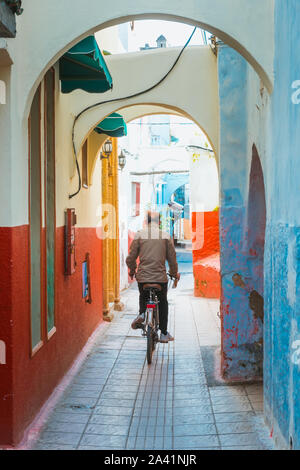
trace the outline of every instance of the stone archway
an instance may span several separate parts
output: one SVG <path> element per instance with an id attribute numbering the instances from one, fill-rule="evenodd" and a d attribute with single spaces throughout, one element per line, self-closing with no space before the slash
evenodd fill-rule
<path id="1" fill-rule="evenodd" d="M 181 1 L 175 0 L 170 4 L 163 3 L 159 0 L 153 0 L 150 5 L 147 1 L 141 1 L 137 4 L 129 0 L 115 0 L 109 3 L 101 2 L 101 7 L 98 0 L 90 0 L 88 8 L 83 0 L 66 0 L 62 2 L 58 0 L 53 0 L 50 4 L 36 0 L 32 0 L 26 7 L 22 17 L 18 18 L 18 35 L 13 45 L 22 44 L 22 54 L 18 59 L 15 73 L 18 74 L 19 67 L 27 72 L 19 98 L 21 99 L 20 107 L 27 114 L 35 90 L 47 69 L 69 48 L 87 35 L 104 28 L 124 22 L 140 19 L 161 19 L 181 22 L 198 26 L 211 32 L 235 49 L 253 66 L 269 90 L 272 91 L 273 73 L 274 37 L 274 0 L 253 0 L 250 5 L 247 0 L 201 0 L 196 3 L 192 0 Z M 55 25 L 55 35 L 53 34 L 52 25 Z M 255 27 L 256 34 L 252 35 Z M 33 23 L 32 18 L 37 18 Z M 68 21 L 72 15 L 72 21 Z"/>
<path id="2" fill-rule="evenodd" d="M 161 70 L 172 64 L 178 55 L 179 49 L 174 48 L 155 51 L 145 54 L 131 53 L 107 57 L 107 64 L 115 80 L 115 89 L 110 93 L 90 95 L 79 91 L 73 95 L 64 95 L 59 99 L 70 112 L 65 116 L 64 123 L 65 131 L 69 127 L 71 136 L 74 117 L 80 112 L 89 107 L 88 111 L 81 115 L 75 126 L 75 145 L 77 152 L 88 136 L 100 121 L 113 112 L 121 113 L 124 108 L 128 109 L 128 113 L 130 117 L 130 107 L 139 106 L 162 107 L 170 113 L 178 113 L 195 122 L 200 129 L 205 133 L 217 157 L 219 150 L 219 121 L 218 117 L 219 109 L 217 70 L 217 61 L 209 46 L 199 46 L 186 50 L 181 61 L 166 80 L 155 89 L 134 98 L 125 98 L 131 95 L 133 90 L 145 89 L 158 81 L 161 75 Z M 72 156 L 71 137 L 67 143 L 68 147 L 67 155 Z M 101 104 L 104 100 L 112 100 L 121 98 L 119 102 L 110 102 Z M 190 70 L 193 66 L 193 73 L 187 75 L 185 70 Z M 122 76 L 130 77 L 130 81 L 123 81 Z M 185 85 L 178 87 L 178 83 Z M 140 80 L 143 84 L 141 89 Z"/>

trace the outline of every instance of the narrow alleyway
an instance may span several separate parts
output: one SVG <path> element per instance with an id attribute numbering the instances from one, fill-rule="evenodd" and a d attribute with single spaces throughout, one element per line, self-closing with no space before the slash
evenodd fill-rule
<path id="1" fill-rule="evenodd" d="M 137 290 L 134 286 L 122 296 L 127 307 L 126 311 L 116 315 L 115 319 L 104 335 L 100 338 L 76 377 L 50 416 L 38 440 L 34 445 L 34 449 L 235 449 L 272 449 L 272 441 L 263 421 L 262 387 L 258 385 L 240 386 L 224 386 L 214 371 L 213 357 L 217 354 L 217 346 L 220 342 L 220 334 L 218 312 L 219 302 L 215 300 L 197 299 L 192 296 L 192 275 L 186 271 L 177 290 L 170 290 L 170 331 L 175 334 L 175 342 L 167 345 L 160 344 L 155 353 L 151 367 L 147 365 L 145 358 L 146 343 L 139 333 L 131 330 L 130 325 L 136 313 L 137 300 Z"/>

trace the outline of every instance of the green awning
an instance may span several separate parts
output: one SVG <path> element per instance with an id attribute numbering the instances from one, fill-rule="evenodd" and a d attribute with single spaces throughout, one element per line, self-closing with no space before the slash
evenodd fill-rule
<path id="1" fill-rule="evenodd" d="M 94 130 L 99 134 L 105 134 L 111 137 L 122 137 L 127 135 L 127 128 L 126 123 L 121 115 L 117 113 L 113 113 L 100 122 Z"/>
<path id="2" fill-rule="evenodd" d="M 69 93 L 76 89 L 81 89 L 90 93 L 102 93 L 112 88 L 112 78 L 96 41 L 94 36 L 89 36 L 76 45 L 61 57 L 59 64 L 59 72 L 60 76 L 62 93 Z"/>

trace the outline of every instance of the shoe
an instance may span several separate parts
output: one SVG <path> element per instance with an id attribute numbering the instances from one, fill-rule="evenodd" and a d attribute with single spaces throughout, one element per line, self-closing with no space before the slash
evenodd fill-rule
<path id="1" fill-rule="evenodd" d="M 131 325 L 131 328 L 135 330 L 136 329 L 143 328 L 143 327 L 142 323 L 143 325 L 145 318 L 144 320 L 144 315 L 138 315 L 134 320 Z"/>
<path id="2" fill-rule="evenodd" d="M 168 343 L 170 341 L 174 341 L 174 336 L 173 338 L 169 332 L 168 331 L 165 335 L 161 333 L 160 338 L 160 342 L 163 343 Z"/>

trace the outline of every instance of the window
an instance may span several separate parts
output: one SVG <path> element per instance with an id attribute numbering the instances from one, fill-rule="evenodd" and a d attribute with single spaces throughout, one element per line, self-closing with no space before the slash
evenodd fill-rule
<path id="1" fill-rule="evenodd" d="M 45 130 L 45 198 L 46 251 L 46 299 L 47 329 L 48 335 L 51 335 L 55 327 L 55 241 L 56 231 L 55 196 L 55 73 L 52 68 L 46 73 L 44 84 L 45 88 L 44 92 L 45 100 L 44 108 Z"/>
<path id="2" fill-rule="evenodd" d="M 55 331 L 55 244 L 56 228 L 55 205 L 55 71 L 51 68 L 47 73 L 42 83 L 35 94 L 31 107 L 28 125 L 29 135 L 29 203 L 30 225 L 30 273 L 31 317 L 31 344 L 32 356 L 42 346 L 45 340 L 50 338 Z M 44 131 L 44 139 L 42 143 L 42 127 Z M 40 113 L 43 108 L 44 114 Z"/>
<path id="3" fill-rule="evenodd" d="M 83 187 L 87 189 L 88 187 L 88 147 L 87 140 L 86 140 L 82 148 L 82 183 Z"/>
<path id="4" fill-rule="evenodd" d="M 42 231 L 41 182 L 41 88 L 40 86 L 34 97 L 31 108 L 29 120 L 29 154 L 30 176 L 29 201 L 30 211 L 30 253 L 31 275 L 30 285 L 31 303 L 31 344 L 33 353 L 42 345 L 42 287 L 42 274 L 41 270 L 42 260 Z"/>
<path id="5" fill-rule="evenodd" d="M 158 135 L 152 135 L 151 138 L 151 145 L 158 146 L 160 145 L 160 136 Z"/>
<path id="6" fill-rule="evenodd" d="M 139 216 L 140 214 L 140 190 L 141 184 L 136 182 L 133 182 L 132 185 L 132 216 Z"/>

